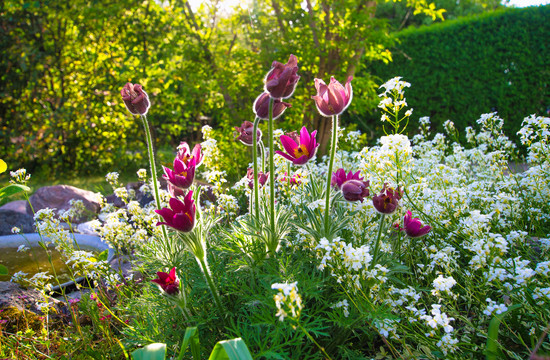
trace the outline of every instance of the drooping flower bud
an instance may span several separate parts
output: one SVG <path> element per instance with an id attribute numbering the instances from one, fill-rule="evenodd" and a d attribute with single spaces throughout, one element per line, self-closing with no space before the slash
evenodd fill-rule
<path id="1" fill-rule="evenodd" d="M 176 198 L 170 198 L 169 203 L 170 208 L 164 208 L 154 211 L 164 219 L 164 222 L 159 222 L 155 225 L 166 225 L 182 232 L 189 232 L 194 228 L 196 207 L 192 196 L 193 192 L 189 190 L 183 201 Z"/>
<path id="2" fill-rule="evenodd" d="M 363 177 L 360 176 L 360 170 L 353 174 L 350 170 L 346 175 L 345 169 L 341 168 L 332 174 L 331 182 L 331 186 L 335 187 L 337 189 L 341 189 L 342 185 L 347 181 L 352 180 L 363 180 Z"/>
<path id="3" fill-rule="evenodd" d="M 295 55 L 290 55 L 288 62 L 285 64 L 275 61 L 272 64 L 272 68 L 265 77 L 265 90 L 273 99 L 282 99 L 289 98 L 293 93 L 300 76 L 297 75 L 297 59 Z"/>
<path id="4" fill-rule="evenodd" d="M 128 83 L 121 89 L 121 95 L 124 102 L 127 108 L 132 114 L 137 115 L 145 115 L 149 109 L 150 105 L 149 99 L 147 93 L 143 89 L 141 85 L 137 84 Z"/>
<path id="5" fill-rule="evenodd" d="M 150 280 L 157 284 L 163 292 L 164 291 L 167 295 L 171 295 L 173 296 L 179 294 L 180 291 L 179 286 L 179 280 L 176 274 L 176 269 L 174 266 L 169 273 L 161 272 L 157 272 L 157 279 Z"/>
<path id="6" fill-rule="evenodd" d="M 248 185 L 250 189 L 254 189 L 254 170 L 250 167 L 247 171 L 247 177 L 249 180 Z M 265 185 L 269 176 L 269 172 L 265 174 L 261 171 L 259 171 L 258 176 L 258 182 L 260 186 L 261 187 Z"/>
<path id="7" fill-rule="evenodd" d="M 261 119 L 265 120 L 269 119 L 269 105 L 270 97 L 268 93 L 264 92 L 256 99 L 253 105 L 253 110 L 256 116 Z M 291 104 L 278 100 L 274 100 L 273 107 L 273 119 L 275 119 L 282 115 L 287 108 L 291 107 Z"/>
<path id="8" fill-rule="evenodd" d="M 253 123 L 248 121 L 244 121 L 240 127 L 235 127 L 236 132 L 237 130 L 238 135 L 235 139 L 240 141 L 244 144 L 248 146 L 253 146 L 253 129 L 254 125 Z M 257 142 L 259 142 L 261 138 L 262 134 L 261 130 L 257 128 Z"/>
<path id="9" fill-rule="evenodd" d="M 423 226 L 422 222 L 417 218 L 412 218 L 412 214 L 411 211 L 407 211 L 407 213 L 404 217 L 403 221 L 404 225 L 404 230 L 407 235 L 412 238 L 418 238 L 423 236 L 427 234 L 431 231 L 431 227 L 427 225 Z"/>
<path id="10" fill-rule="evenodd" d="M 359 201 L 363 202 L 364 198 L 369 196 L 369 191 L 368 187 L 369 185 L 369 181 L 365 181 L 353 179 L 343 182 L 342 189 L 342 193 L 344 197 L 347 201 Z"/>

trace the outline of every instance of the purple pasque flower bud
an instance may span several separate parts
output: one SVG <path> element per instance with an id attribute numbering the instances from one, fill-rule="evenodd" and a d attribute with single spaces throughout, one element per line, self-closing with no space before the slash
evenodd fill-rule
<path id="1" fill-rule="evenodd" d="M 326 117 L 330 117 L 334 115 L 339 115 L 344 112 L 351 102 L 353 94 L 351 85 L 352 77 L 351 75 L 344 86 L 337 81 L 332 76 L 329 85 L 326 85 L 322 79 L 315 79 L 315 86 L 317 90 L 317 94 L 311 98 L 315 101 L 318 110 L 320 114 Z"/>
<path id="2" fill-rule="evenodd" d="M 256 116 L 261 119 L 265 120 L 269 119 L 269 104 L 270 98 L 269 93 L 265 92 L 258 96 L 253 105 L 253 110 Z M 287 108 L 291 107 L 291 104 L 282 101 L 278 100 L 274 100 L 273 107 L 273 119 L 278 118 Z"/>
<path id="3" fill-rule="evenodd" d="M 262 171 L 258 171 L 258 180 L 260 187 L 264 186 L 269 176 L 269 172 L 268 171 L 265 175 Z M 247 173 L 247 177 L 249 180 L 248 185 L 250 189 L 254 189 L 254 171 L 252 168 L 248 168 Z"/>
<path id="4" fill-rule="evenodd" d="M 195 161 L 195 166 L 197 167 L 202 163 L 201 145 L 199 144 L 195 145 L 192 152 L 189 146 L 186 141 L 182 141 L 177 149 L 178 151 L 176 157 L 180 159 L 184 164 L 188 165 L 193 158 Z"/>
<path id="5" fill-rule="evenodd" d="M 157 279 L 150 280 L 157 284 L 163 292 L 164 291 L 168 295 L 175 295 L 179 294 L 180 289 L 179 288 L 179 280 L 176 274 L 176 269 L 174 266 L 169 273 L 161 272 L 157 272 Z"/>
<path id="6" fill-rule="evenodd" d="M 341 190 L 344 198 L 348 201 L 359 201 L 363 202 L 364 198 L 369 196 L 369 181 L 364 181 L 355 179 L 351 179 L 343 183 Z"/>
<path id="7" fill-rule="evenodd" d="M 399 201 L 402 196 L 402 192 L 398 186 L 397 190 L 390 187 L 387 187 L 387 183 L 385 183 L 381 192 L 379 195 L 374 195 L 372 201 L 373 199 L 373 205 L 378 212 L 384 214 L 390 214 L 394 213 L 399 205 Z"/>
<path id="8" fill-rule="evenodd" d="M 235 127 L 235 129 L 238 133 L 238 135 L 235 139 L 240 141 L 244 144 L 248 146 L 253 146 L 253 130 L 254 125 L 252 122 L 248 121 L 244 121 L 240 127 Z M 261 130 L 257 128 L 257 136 L 256 138 L 258 143 L 260 141 L 262 134 Z"/>
<path id="9" fill-rule="evenodd" d="M 176 187 L 183 189 L 189 188 L 192 184 L 194 179 L 196 165 L 194 156 L 189 160 L 187 164 L 178 156 L 174 158 L 173 166 L 174 170 L 172 170 L 164 166 L 163 165 L 164 173 L 163 178 L 169 182 Z"/>
<path id="10" fill-rule="evenodd" d="M 300 133 L 299 144 L 292 137 L 285 135 L 281 135 L 280 139 L 284 149 L 287 153 L 280 151 L 274 151 L 296 165 L 303 165 L 312 158 L 315 154 L 319 145 L 315 138 L 317 131 L 317 129 L 310 134 L 305 126 L 301 129 Z"/>
<path id="11" fill-rule="evenodd" d="M 334 172 L 331 179 L 331 185 L 337 189 L 339 190 L 346 181 L 353 180 L 363 180 L 363 177 L 360 176 L 360 170 L 353 174 L 350 170 L 346 175 L 345 169 L 341 168 Z"/>
<path id="12" fill-rule="evenodd" d="M 297 65 L 297 60 L 296 56 L 291 54 L 287 63 L 283 64 L 276 61 L 272 62 L 272 67 L 266 76 L 265 81 L 265 90 L 273 99 L 282 99 L 289 98 L 293 93 L 300 76 L 297 75 L 298 68 Z"/>
<path id="13" fill-rule="evenodd" d="M 404 225 L 404 230 L 407 235 L 412 238 L 418 238 L 423 236 L 427 234 L 431 231 L 431 226 L 423 226 L 422 222 L 417 218 L 412 218 L 412 214 L 411 211 L 407 211 L 407 213 L 404 217 L 403 221 Z"/>
<path id="14" fill-rule="evenodd" d="M 145 115 L 149 109 L 150 105 L 149 99 L 147 93 L 143 89 L 141 85 L 137 84 L 133 84 L 128 82 L 121 90 L 121 94 L 123 101 L 130 112 L 135 115 Z"/>
<path id="15" fill-rule="evenodd" d="M 196 209 L 194 201 L 192 198 L 193 191 L 189 191 L 183 200 L 183 201 L 177 198 L 170 198 L 169 203 L 170 208 L 164 208 L 154 211 L 164 219 L 164 222 L 158 222 L 156 226 L 165 225 L 169 226 L 177 230 L 183 232 L 188 232 L 192 230 L 194 226 Z"/>

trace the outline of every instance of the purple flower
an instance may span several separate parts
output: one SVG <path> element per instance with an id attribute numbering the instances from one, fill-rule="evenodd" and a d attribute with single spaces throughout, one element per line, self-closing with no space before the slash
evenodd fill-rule
<path id="1" fill-rule="evenodd" d="M 121 89 L 121 95 L 124 102 L 127 108 L 132 114 L 137 115 L 145 115 L 149 109 L 150 105 L 149 99 L 147 93 L 143 89 L 141 85 L 137 84 L 128 83 Z"/>
<path id="2" fill-rule="evenodd" d="M 319 145 L 316 141 L 315 137 L 317 132 L 316 130 L 310 134 L 304 126 L 300 132 L 300 139 L 295 139 L 286 135 L 282 135 L 280 138 L 282 144 L 287 153 L 280 151 L 275 151 L 275 153 L 279 154 L 296 165 L 303 165 L 314 156 Z M 299 144 L 295 141 L 298 140 Z"/>
<path id="3" fill-rule="evenodd" d="M 348 201 L 359 201 L 363 202 L 364 198 L 369 196 L 369 181 L 365 181 L 352 179 L 343 183 L 341 190 L 344 197 Z"/>
<path id="4" fill-rule="evenodd" d="M 399 201 L 402 196 L 402 192 L 398 186 L 397 190 L 392 188 L 388 188 L 386 182 L 380 194 L 373 196 L 373 205 L 377 211 L 383 214 L 391 214 L 396 211 L 396 210 L 399 205 Z"/>
<path id="5" fill-rule="evenodd" d="M 297 59 L 295 55 L 290 55 L 288 62 L 284 64 L 274 61 L 271 69 L 266 76 L 265 81 L 265 90 L 273 99 L 282 99 L 289 98 L 293 93 L 300 76 L 297 75 Z"/>
<path id="6" fill-rule="evenodd" d="M 192 185 L 194 178 L 196 165 L 195 162 L 195 158 L 191 158 L 187 164 L 177 156 L 174 160 L 173 165 L 174 171 L 164 166 L 163 167 L 165 173 L 163 176 L 163 178 L 176 187 L 183 189 L 187 189 Z"/>
<path id="7" fill-rule="evenodd" d="M 346 175 L 345 169 L 341 168 L 334 172 L 332 176 L 331 185 L 337 189 L 341 189 L 342 185 L 347 181 L 352 180 L 363 180 L 363 177 L 360 176 L 360 170 L 353 174 L 350 170 Z"/>
<path id="8" fill-rule="evenodd" d="M 266 120 L 269 119 L 269 105 L 270 97 L 268 92 L 264 92 L 256 99 L 253 105 L 253 110 L 255 114 L 258 118 Z M 275 99 L 273 105 L 273 119 L 275 119 L 282 115 L 286 108 L 291 107 L 291 104 Z"/>
<path id="9" fill-rule="evenodd" d="M 174 186 L 172 183 L 168 182 L 167 183 L 167 189 L 171 197 L 177 198 L 178 197 L 184 197 L 186 194 L 185 190 L 181 188 Z"/>
<path id="10" fill-rule="evenodd" d="M 253 146 L 253 123 L 248 121 L 244 121 L 240 127 L 235 127 L 235 129 L 238 133 L 238 135 L 235 139 L 240 141 L 244 144 L 248 146 Z M 257 141 L 259 142 L 261 138 L 262 134 L 261 130 L 257 128 Z"/>
<path id="11" fill-rule="evenodd" d="M 337 81 L 332 76 L 329 85 L 326 85 L 322 79 L 315 79 L 315 86 L 317 90 L 317 95 L 312 97 L 315 101 L 317 108 L 321 115 L 328 117 L 335 115 L 341 115 L 351 102 L 353 94 L 351 84 L 352 77 L 350 76 L 344 86 Z"/>
<path id="12" fill-rule="evenodd" d="M 192 230 L 194 226 L 196 209 L 194 201 L 192 198 L 193 191 L 189 191 L 183 201 L 176 198 L 170 198 L 169 203 L 170 208 L 164 208 L 154 211 L 164 219 L 164 222 L 159 222 L 155 225 L 166 225 L 182 232 L 188 232 Z"/>
<path id="13" fill-rule="evenodd" d="M 177 158 L 178 158 L 187 165 L 193 158 L 195 161 L 195 166 L 197 167 L 202 163 L 201 145 L 199 144 L 195 145 L 192 152 L 187 142 L 180 142 L 180 144 L 177 149 L 178 149 Z"/>
<path id="14" fill-rule="evenodd" d="M 150 280 L 155 283 L 168 295 L 176 295 L 180 292 L 179 285 L 179 280 L 176 274 L 176 269 L 174 266 L 169 273 L 161 272 L 157 272 L 158 279 Z"/>
<path id="15" fill-rule="evenodd" d="M 418 238 L 423 236 L 427 234 L 431 231 L 431 227 L 427 225 L 423 226 L 422 222 L 417 218 L 412 218 L 412 214 L 411 211 L 407 211 L 407 213 L 404 217 L 403 221 L 404 225 L 404 230 L 407 235 L 412 238 Z"/>
<path id="16" fill-rule="evenodd" d="M 250 167 L 247 171 L 247 177 L 249 180 L 248 185 L 250 189 L 254 189 L 254 170 Z M 258 180 L 260 187 L 264 186 L 269 176 L 269 172 L 265 174 L 261 171 L 259 171 L 258 174 Z"/>

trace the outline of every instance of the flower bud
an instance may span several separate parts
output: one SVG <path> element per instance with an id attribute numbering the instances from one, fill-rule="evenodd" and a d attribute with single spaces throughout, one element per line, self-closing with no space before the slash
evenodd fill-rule
<path id="1" fill-rule="evenodd" d="M 145 115 L 149 109 L 150 105 L 149 99 L 147 93 L 143 89 L 141 85 L 137 84 L 128 83 L 121 89 L 121 95 L 124 102 L 127 108 L 132 114 L 137 115 Z"/>
<path id="2" fill-rule="evenodd" d="M 293 93 L 300 76 L 297 75 L 297 59 L 295 55 L 290 55 L 288 62 L 284 64 L 274 61 L 272 64 L 272 68 L 265 77 L 265 90 L 273 99 L 282 99 L 290 97 Z"/>
<path id="3" fill-rule="evenodd" d="M 269 119 L 269 105 L 270 97 L 268 93 L 264 92 L 256 99 L 253 105 L 253 110 L 255 114 L 258 118 L 266 120 Z M 278 100 L 274 100 L 273 107 L 273 119 L 275 119 L 282 115 L 286 108 L 291 107 L 291 104 Z"/>
<path id="4" fill-rule="evenodd" d="M 253 123 L 248 121 L 244 121 L 240 127 L 235 127 L 235 129 L 238 133 L 238 135 L 235 139 L 240 141 L 244 144 L 248 146 L 253 146 L 253 129 L 254 125 Z M 259 142 L 261 138 L 262 134 L 261 130 L 257 128 L 257 142 Z"/>
<path id="5" fill-rule="evenodd" d="M 397 190 L 392 188 L 388 188 L 385 183 L 381 193 L 378 195 L 373 196 L 373 205 L 378 212 L 384 214 L 390 214 L 394 213 L 399 205 L 399 201 L 402 196 L 402 192 L 398 186 Z"/>
<path id="6" fill-rule="evenodd" d="M 347 201 L 359 201 L 363 202 L 364 198 L 369 196 L 369 191 L 368 187 L 369 185 L 369 181 L 364 181 L 353 179 L 345 182 L 342 186 L 342 193 L 344 197 Z"/>

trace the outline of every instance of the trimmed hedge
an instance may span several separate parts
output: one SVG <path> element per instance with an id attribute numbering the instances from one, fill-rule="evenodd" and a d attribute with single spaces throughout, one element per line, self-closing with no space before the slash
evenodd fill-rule
<path id="1" fill-rule="evenodd" d="M 413 119 L 430 115 L 433 124 L 440 129 L 444 120 L 451 119 L 460 130 L 477 120 L 480 114 L 495 111 L 505 120 L 505 132 L 511 136 L 518 130 L 524 117 L 533 113 L 544 114 L 550 109 L 549 79 L 550 73 L 550 5 L 520 9 L 508 9 L 424 27 L 408 29 L 397 34 L 398 43 L 393 50 L 393 63 L 374 63 L 366 68 L 383 82 L 395 76 L 401 76 L 413 85 L 406 92 L 407 104 L 414 109 Z M 370 115 L 374 120 L 379 118 L 379 113 Z"/>

